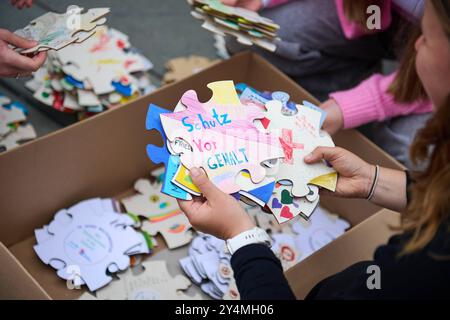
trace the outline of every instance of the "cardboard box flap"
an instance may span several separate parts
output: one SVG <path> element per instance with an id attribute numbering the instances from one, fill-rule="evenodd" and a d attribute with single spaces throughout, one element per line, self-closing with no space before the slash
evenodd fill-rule
<path id="1" fill-rule="evenodd" d="M 0 274 L 0 299 L 19 299 L 42 300 L 50 300 L 49 296 L 36 281 L 8 250 L 0 241 L 0 262 L 2 266 Z"/>
<path id="2" fill-rule="evenodd" d="M 361 261 L 372 260 L 375 249 L 379 246 L 386 243 L 389 238 L 393 233 L 392 226 L 399 226 L 400 214 L 386 209 L 384 209 L 352 228 L 351 232 L 345 234 L 327 245 L 292 268 L 287 270 L 285 274 L 291 287 L 298 299 L 304 299 L 315 285 L 324 279 L 345 269 L 355 263 Z"/>

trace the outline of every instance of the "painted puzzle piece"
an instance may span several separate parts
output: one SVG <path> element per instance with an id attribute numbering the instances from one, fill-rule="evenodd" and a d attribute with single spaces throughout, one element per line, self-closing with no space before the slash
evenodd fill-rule
<path id="1" fill-rule="evenodd" d="M 147 114 L 146 123 L 146 130 L 155 130 L 160 133 L 163 141 L 163 146 L 161 147 L 151 145 L 147 145 L 147 154 L 151 161 L 156 164 L 164 164 L 166 170 L 163 181 L 162 192 L 173 197 L 184 200 L 191 200 L 192 198 L 190 194 L 173 183 L 172 180 L 176 173 L 180 165 L 180 161 L 179 157 L 171 155 L 168 150 L 167 143 L 167 137 L 162 126 L 160 115 L 171 112 L 152 104 L 150 104 Z"/>
<path id="2" fill-rule="evenodd" d="M 298 112 L 295 116 L 286 116 L 281 113 L 282 105 L 279 101 L 273 100 L 266 104 L 267 109 L 266 118 L 270 119 L 269 130 L 277 130 L 279 133 L 279 138 L 284 150 L 285 157 L 281 162 L 277 176 L 277 180 L 289 180 L 293 183 L 292 194 L 297 197 L 301 197 L 306 196 L 309 192 L 308 184 L 314 184 L 325 188 L 334 191 L 336 187 L 337 177 L 335 170 L 324 163 L 319 163 L 311 165 L 304 162 L 304 157 L 314 150 L 317 146 L 324 146 L 333 147 L 334 143 L 329 135 L 320 130 L 320 122 L 322 118 L 322 114 L 311 108 L 297 106 Z"/>
<path id="3" fill-rule="evenodd" d="M 202 298 L 198 295 L 190 297 L 183 292 L 190 287 L 191 283 L 187 278 L 181 275 L 171 276 L 167 269 L 167 265 L 165 261 L 146 261 L 141 264 L 143 271 L 135 275 L 130 268 L 124 273 L 118 275 L 119 280 L 113 282 L 106 287 L 101 289 L 96 292 L 97 299 L 108 300 L 199 300 Z"/>
<path id="4" fill-rule="evenodd" d="M 140 179 L 135 183 L 134 187 L 138 194 L 122 199 L 121 201 L 128 213 L 148 218 L 157 218 L 165 216 L 171 216 L 179 214 L 181 211 L 178 206 L 176 199 L 160 192 L 162 184 L 158 183 L 151 184 L 148 179 Z"/>
<path id="5" fill-rule="evenodd" d="M 0 149 L 5 149 L 6 151 L 11 150 L 19 146 L 20 143 L 35 139 L 37 136 L 33 126 L 29 124 L 25 125 L 19 125 L 16 129 L 0 139 Z"/>
<path id="6" fill-rule="evenodd" d="M 165 66 L 167 70 L 168 70 L 164 76 L 163 81 L 164 84 L 167 84 L 175 82 L 185 78 L 193 74 L 195 74 L 217 62 L 217 60 L 212 61 L 205 57 L 193 55 L 188 57 L 180 57 L 172 59 L 167 62 Z"/>
<path id="7" fill-rule="evenodd" d="M 30 22 L 30 24 L 24 28 L 16 31 L 15 33 L 27 39 L 36 41 L 40 44 L 32 48 L 20 51 L 23 55 L 38 51 L 59 50 L 68 45 L 77 42 L 83 42 L 95 33 L 94 29 L 98 26 L 106 23 L 106 18 L 104 18 L 111 10 L 107 8 L 98 8 L 90 9 L 85 13 L 81 13 L 82 9 L 75 6 L 70 6 L 64 14 L 49 12 L 38 18 Z"/>
<path id="8" fill-rule="evenodd" d="M 264 179 L 266 173 L 261 164 L 264 160 L 279 158 L 284 155 L 279 142 L 273 135 L 260 132 L 251 121 L 263 117 L 258 107 L 241 105 L 232 81 L 223 81 L 208 84 L 213 93 L 211 100 L 205 103 L 199 102 L 196 93 L 192 90 L 185 93 L 180 101 L 186 106 L 186 110 L 169 114 L 161 114 L 161 122 L 169 142 L 181 137 L 192 147 L 193 152 L 184 152 L 180 154 L 181 161 L 188 169 L 194 167 L 203 167 L 211 180 L 223 191 L 231 194 L 239 191 L 239 185 L 235 183 L 236 174 L 243 170 L 247 170 L 250 174 L 253 182 L 257 183 Z"/>
<path id="9" fill-rule="evenodd" d="M 310 185 L 308 186 L 310 190 L 309 194 L 305 197 L 293 197 L 291 193 L 292 186 L 277 184 L 273 190 L 273 194 L 268 203 L 269 208 L 279 223 L 284 223 L 300 215 L 305 219 L 309 219 L 309 218 L 319 203 L 318 187 Z"/>
<path id="10" fill-rule="evenodd" d="M 280 233 L 271 235 L 272 241 L 272 246 L 271 248 L 275 255 L 279 258 L 282 265 L 283 270 L 285 271 L 294 266 L 298 261 L 300 257 L 300 254 L 296 246 L 295 240 L 295 236 L 292 234 L 287 234 Z"/>
<path id="11" fill-rule="evenodd" d="M 193 236 L 192 232 L 190 230 L 191 226 L 189 222 L 184 213 L 181 212 L 175 215 L 157 218 L 153 218 L 148 221 L 144 221 L 142 224 L 142 230 L 147 231 L 150 235 L 154 236 L 159 233 L 162 235 L 169 249 L 174 249 L 183 246 L 187 244 L 192 240 Z"/>
<path id="12" fill-rule="evenodd" d="M 153 67 L 150 61 L 140 54 L 129 49 L 131 47 L 128 36 L 114 29 L 104 26 L 98 28 L 93 36 L 75 47 L 68 47 L 58 52 L 58 58 L 62 65 L 62 70 L 77 81 L 81 82 L 88 81 L 96 95 L 108 94 L 116 91 L 127 97 L 132 96 L 137 87 L 137 80 L 134 80 L 130 73 L 142 71 L 147 71 Z"/>
<path id="13" fill-rule="evenodd" d="M 0 106 L 0 136 L 4 136 L 5 135 L 11 131 L 11 129 L 10 125 L 20 122 L 26 121 L 26 117 L 24 112 L 19 108 L 14 108 L 14 107 L 9 109 L 3 106 Z M 6 101 L 6 99 L 3 100 Z"/>
<path id="14" fill-rule="evenodd" d="M 88 288 L 93 291 L 108 284 L 112 279 L 106 272 L 112 264 L 119 270 L 125 270 L 129 265 L 130 261 L 128 253 L 140 251 L 149 252 L 144 237 L 128 224 L 133 223 L 128 216 L 118 213 L 106 208 L 104 203 L 98 199 L 90 199 L 82 202 L 66 210 L 60 211 L 55 218 L 48 226 L 47 231 L 52 235 L 46 239 L 40 238 L 41 242 L 34 246 L 35 252 L 43 262 L 57 269 L 58 276 L 64 279 L 71 279 L 75 268 L 80 280 L 75 285 L 87 284 Z"/>
<path id="15" fill-rule="evenodd" d="M 240 18 L 252 23 L 266 26 L 266 27 L 274 30 L 278 30 L 279 26 L 271 20 L 265 17 L 261 16 L 256 12 L 239 7 L 234 7 L 225 5 L 219 0 L 188 0 L 192 5 L 201 6 L 202 9 L 206 11 L 212 11 L 222 16 L 230 16 Z"/>

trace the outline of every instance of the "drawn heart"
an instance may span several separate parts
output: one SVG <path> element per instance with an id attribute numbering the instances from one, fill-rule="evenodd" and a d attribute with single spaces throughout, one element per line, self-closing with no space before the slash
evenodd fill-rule
<path id="1" fill-rule="evenodd" d="M 284 204 L 288 205 L 293 203 L 293 198 L 288 190 L 283 190 L 281 194 L 281 203 Z"/>
<path id="2" fill-rule="evenodd" d="M 278 209 L 282 207 L 282 205 L 277 198 L 274 198 L 272 202 L 272 208 L 274 209 Z"/>
<path id="3" fill-rule="evenodd" d="M 293 213 L 291 212 L 289 207 L 285 206 L 284 206 L 281 211 L 280 216 L 287 219 L 290 219 L 294 217 Z"/>

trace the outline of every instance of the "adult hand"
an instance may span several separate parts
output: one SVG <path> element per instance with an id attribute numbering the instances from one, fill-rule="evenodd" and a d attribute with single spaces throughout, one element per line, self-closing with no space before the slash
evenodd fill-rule
<path id="1" fill-rule="evenodd" d="M 253 11 L 257 11 L 261 9 L 262 7 L 262 0 L 221 0 L 222 3 L 226 5 L 236 7 L 240 7 Z"/>
<path id="2" fill-rule="evenodd" d="M 327 112 L 327 116 L 325 120 L 323 125 L 323 129 L 331 135 L 333 135 L 337 132 L 342 129 L 344 124 L 342 111 L 339 106 L 334 99 L 330 99 L 319 105 L 323 110 Z"/>
<path id="3" fill-rule="evenodd" d="M 369 194 L 373 181 L 375 173 L 375 166 L 371 165 L 352 153 L 344 149 L 337 147 L 318 147 L 309 155 L 304 158 L 305 163 L 310 164 L 317 163 L 323 160 L 328 161 L 337 172 L 339 175 L 335 192 L 330 192 L 326 190 L 321 190 L 322 193 L 348 198 L 366 198 Z"/>
<path id="4" fill-rule="evenodd" d="M 201 191 L 204 197 L 198 197 L 191 201 L 177 200 L 181 209 L 186 215 L 194 229 L 207 233 L 224 240 L 230 239 L 243 232 L 251 229 L 255 227 L 255 223 L 234 198 L 218 189 L 208 178 L 202 169 L 192 168 L 190 172 L 193 182 Z"/>
<path id="5" fill-rule="evenodd" d="M 33 0 L 11 0 L 11 4 L 19 9 L 26 8 L 24 7 L 31 8 L 33 4 Z"/>
<path id="6" fill-rule="evenodd" d="M 28 40 L 16 35 L 8 30 L 0 29 L 0 77 L 11 77 L 26 76 L 33 72 L 37 71 L 45 61 L 47 56 L 45 52 L 39 53 L 33 57 L 29 57 L 19 54 L 9 47 L 10 44 L 15 47 L 27 49 L 36 46 L 37 42 Z"/>

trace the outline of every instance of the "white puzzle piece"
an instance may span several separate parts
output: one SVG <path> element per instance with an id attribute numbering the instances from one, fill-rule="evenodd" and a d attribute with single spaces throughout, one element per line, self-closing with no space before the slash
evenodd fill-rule
<path id="1" fill-rule="evenodd" d="M 166 261 L 146 261 L 142 263 L 143 271 L 135 275 L 130 268 L 124 273 L 118 275 L 119 281 L 114 281 L 108 286 L 97 291 L 96 295 L 98 299 L 121 300 L 127 299 L 128 300 L 198 300 L 202 297 L 198 295 L 192 297 L 185 294 L 184 291 L 188 289 L 191 283 L 187 278 L 181 275 L 171 276 L 167 269 Z"/>
<path id="2" fill-rule="evenodd" d="M 110 265 L 115 264 L 119 270 L 126 270 L 129 266 L 130 260 L 128 255 L 130 251 L 139 247 L 141 252 L 149 252 L 143 235 L 137 232 L 129 225 L 133 223 L 131 218 L 113 211 L 103 211 L 104 205 L 100 199 L 90 199 L 82 202 L 68 209 L 59 211 L 54 220 L 49 224 L 47 229 L 52 236 L 34 246 L 35 252 L 44 263 L 57 267 L 57 275 L 66 280 L 72 275 L 71 271 L 75 266 L 79 272 L 80 280 L 78 284 L 86 283 L 89 289 L 93 291 L 108 284 L 112 279 L 106 272 Z M 59 261 L 55 266 L 54 261 Z"/>
<path id="3" fill-rule="evenodd" d="M 313 151 L 316 147 L 321 146 L 334 147 L 334 143 L 329 135 L 322 131 L 320 131 L 321 113 L 313 109 L 297 105 L 298 113 L 293 116 L 287 116 L 282 113 L 282 103 L 273 99 L 266 104 L 267 109 L 266 118 L 270 119 L 268 130 L 278 133 L 284 149 L 285 158 L 281 161 L 279 169 L 277 173 L 277 180 L 287 180 L 291 181 L 293 185 L 292 192 L 293 196 L 300 197 L 306 196 L 309 192 L 308 184 L 315 184 L 334 191 L 336 186 L 337 174 L 334 169 L 324 163 L 308 164 L 304 163 L 304 157 Z"/>

